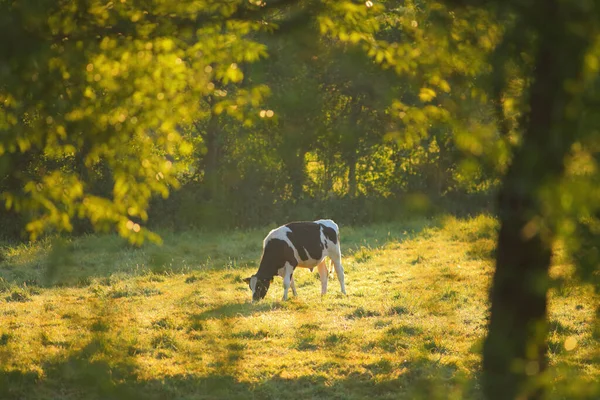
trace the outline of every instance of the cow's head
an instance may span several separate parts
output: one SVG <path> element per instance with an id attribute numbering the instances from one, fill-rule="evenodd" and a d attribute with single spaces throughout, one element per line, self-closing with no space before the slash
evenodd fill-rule
<path id="1" fill-rule="evenodd" d="M 269 288 L 272 280 L 266 279 L 260 279 L 255 275 L 244 279 L 244 280 L 249 286 L 252 291 L 252 297 L 253 301 L 257 301 L 263 299 L 266 295 Z"/>

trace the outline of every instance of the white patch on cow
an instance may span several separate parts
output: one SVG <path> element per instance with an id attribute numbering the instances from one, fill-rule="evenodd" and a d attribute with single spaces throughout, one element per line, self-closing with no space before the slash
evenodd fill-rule
<path id="1" fill-rule="evenodd" d="M 250 287 L 253 295 L 254 295 L 256 288 L 256 286 L 258 278 L 256 276 L 252 276 L 250 279 Z"/>
<path id="2" fill-rule="evenodd" d="M 338 226 L 333 220 L 329 219 L 320 219 L 322 220 L 313 221 L 316 223 L 321 224 L 325 226 L 329 227 L 335 230 L 336 233 L 339 237 L 339 228 Z"/>

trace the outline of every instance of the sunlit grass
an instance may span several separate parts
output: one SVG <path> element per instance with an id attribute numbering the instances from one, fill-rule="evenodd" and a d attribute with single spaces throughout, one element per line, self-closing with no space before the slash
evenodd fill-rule
<path id="1" fill-rule="evenodd" d="M 254 305 L 243 278 L 255 272 L 263 238 L 270 228 L 215 234 L 197 232 L 163 233 L 164 246 L 147 245 L 137 248 L 114 236 L 91 236 L 60 242 L 49 240 L 36 245 L 4 246 L 0 272 L 0 398 L 52 399 L 127 398 L 341 398 L 346 399 L 481 398 L 479 378 L 480 352 L 486 326 L 487 296 L 492 270 L 493 243 L 498 225 L 490 216 L 480 216 L 467 221 L 454 218 L 416 219 L 402 223 L 340 228 L 349 296 L 341 296 L 337 279 L 330 280 L 328 294 L 321 299 L 318 275 L 302 269 L 295 275 L 299 296 L 283 303 L 281 278 L 276 278 L 265 300 Z M 591 384 L 598 375 L 598 334 L 592 330 L 596 300 L 589 288 L 575 284 L 570 266 L 562 257 L 551 273 L 563 282 L 551 290 L 550 349 L 552 397 L 560 398 L 583 392 L 590 398 L 598 394 L 598 386 Z"/>

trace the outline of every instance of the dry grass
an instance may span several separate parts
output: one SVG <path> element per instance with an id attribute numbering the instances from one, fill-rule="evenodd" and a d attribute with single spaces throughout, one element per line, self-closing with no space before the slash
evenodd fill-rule
<path id="1" fill-rule="evenodd" d="M 165 245 L 132 248 L 116 237 L 92 236 L 69 241 L 2 247 L 0 294 L 0 398 L 61 399 L 182 399 L 247 398 L 432 399 L 482 398 L 478 378 L 481 358 L 479 353 L 486 326 L 487 294 L 492 268 L 493 243 L 497 224 L 491 217 L 482 216 L 466 221 L 449 218 L 428 220 L 418 219 L 401 224 L 341 228 L 348 297 L 340 295 L 338 280 L 330 281 L 329 293 L 321 299 L 318 275 L 301 269 L 296 275 L 299 297 L 283 303 L 281 279 L 277 278 L 263 303 L 251 304 L 249 291 L 242 279 L 255 271 L 266 229 L 215 235 L 190 232 L 179 234 L 164 233 Z M 551 292 L 550 373 L 551 398 L 590 397 L 599 395 L 598 339 L 592 330 L 597 300 L 590 289 L 573 281 L 569 264 L 555 265 L 552 274 L 564 283 Z M 568 338 L 576 347 L 568 352 L 564 345 Z"/>

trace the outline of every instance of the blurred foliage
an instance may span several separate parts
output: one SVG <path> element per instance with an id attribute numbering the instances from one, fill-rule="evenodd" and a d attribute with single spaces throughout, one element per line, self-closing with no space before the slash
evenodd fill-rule
<path id="1" fill-rule="evenodd" d="M 139 244 L 145 237 L 158 241 L 157 236 L 139 226 L 139 222 L 146 221 L 148 202 L 156 194 L 166 197 L 170 189 L 178 186 L 177 176 L 185 165 L 178 162 L 191 154 L 193 147 L 181 134 L 181 127 L 211 114 L 198 100 L 206 96 L 220 96 L 214 103 L 215 114 L 257 103 L 265 90 L 250 88 L 228 96 L 219 86 L 239 82 L 244 76 L 237 64 L 255 61 L 266 54 L 265 46 L 251 39 L 250 33 L 270 29 L 268 24 L 233 18 L 241 10 L 250 12 L 260 6 L 238 2 L 202 1 L 179 2 L 161 1 L 98 2 L 10 1 L 0 3 L 0 30 L 3 38 L 0 50 L 0 130 L 0 170 L 3 200 L 8 210 L 31 213 L 26 228 L 32 239 L 51 229 L 72 231 L 72 218 L 88 218 L 95 228 L 107 230 L 114 225 L 120 234 Z"/>
<path id="2" fill-rule="evenodd" d="M 485 69 L 479 47 L 467 47 L 462 55 L 453 53 L 464 35 L 475 35 L 479 32 L 460 22 L 452 22 L 455 32 L 448 42 L 441 18 L 448 10 L 411 3 L 294 2 L 278 1 L 268 3 L 195 1 L 185 2 L 112 2 L 105 4 L 91 1 L 77 4 L 48 2 L 4 3 L 0 27 L 6 39 L 2 44 L 2 136 L 0 147 L 1 186 L 7 224 L 13 229 L 25 223 L 31 239 L 54 230 L 116 230 L 134 242 L 159 238 L 146 229 L 150 200 L 155 220 L 169 220 L 174 209 L 183 209 L 185 225 L 203 226 L 229 219 L 229 226 L 251 225 L 262 222 L 272 208 L 305 198 L 319 201 L 348 196 L 387 199 L 418 191 L 436 199 L 452 192 L 485 192 L 494 187 L 496 169 L 483 167 L 463 154 L 480 156 L 483 150 L 501 151 L 481 144 L 493 132 L 481 122 L 485 105 L 473 99 L 472 112 L 456 103 L 483 96 L 469 84 L 450 84 L 443 75 L 458 73 L 472 78 Z M 433 26 L 445 52 L 427 50 L 422 26 Z M 460 108 L 468 118 L 461 127 L 449 115 Z M 170 190 L 184 185 L 179 197 L 164 201 Z M 480 61 L 465 64 L 467 55 Z M 452 134 L 475 127 L 475 132 Z"/>

